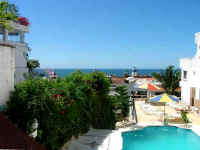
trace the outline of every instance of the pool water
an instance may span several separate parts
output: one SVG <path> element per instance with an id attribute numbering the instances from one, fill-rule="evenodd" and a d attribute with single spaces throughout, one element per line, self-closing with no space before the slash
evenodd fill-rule
<path id="1" fill-rule="evenodd" d="M 171 126 L 151 126 L 140 130 L 125 132 L 122 133 L 123 141 L 123 150 L 200 150 L 200 137 L 191 130 L 187 129 L 183 129 Z"/>

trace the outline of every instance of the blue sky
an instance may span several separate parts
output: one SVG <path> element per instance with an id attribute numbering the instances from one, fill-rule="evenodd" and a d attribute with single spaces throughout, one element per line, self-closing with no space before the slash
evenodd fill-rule
<path id="1" fill-rule="evenodd" d="M 200 4 L 200 0 L 9 0 L 18 6 L 20 10 L 20 15 L 28 17 L 31 23 L 30 32 L 26 37 L 26 40 L 32 49 L 31 58 L 39 59 L 42 68 L 48 67 L 53 68 L 130 68 L 135 65 L 138 68 L 164 68 L 171 64 L 179 66 L 179 59 L 183 57 L 191 57 L 195 54 L 196 46 L 194 43 L 194 33 L 200 31 L 200 18 L 199 12 Z"/>

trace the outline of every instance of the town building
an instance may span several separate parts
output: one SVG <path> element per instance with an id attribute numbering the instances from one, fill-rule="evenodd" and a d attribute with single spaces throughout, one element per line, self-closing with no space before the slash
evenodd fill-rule
<path id="1" fill-rule="evenodd" d="M 137 76 L 137 71 L 135 66 L 132 71 L 131 76 L 133 77 Z"/>
<path id="2" fill-rule="evenodd" d="M 180 84 L 181 88 L 181 100 L 185 103 L 192 106 L 200 104 L 200 32 L 196 33 L 195 34 L 195 43 L 197 46 L 196 53 L 194 57 L 192 58 L 183 58 L 180 60 L 180 64 L 181 72 L 182 72 Z"/>

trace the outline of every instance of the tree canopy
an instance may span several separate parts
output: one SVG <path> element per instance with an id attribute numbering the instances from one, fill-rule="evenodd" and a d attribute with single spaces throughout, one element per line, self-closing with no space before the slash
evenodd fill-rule
<path id="1" fill-rule="evenodd" d="M 16 21 L 18 17 L 18 10 L 14 4 L 10 4 L 7 2 L 3 1 L 1 2 L 0 3 L 0 26 L 7 29 L 11 29 L 9 22 L 10 21 Z"/>
<path id="2" fill-rule="evenodd" d="M 165 92 L 169 94 L 176 95 L 176 89 L 179 88 L 179 82 L 181 79 L 181 72 L 172 65 L 170 66 L 168 66 L 165 71 L 161 71 L 160 73 L 154 73 L 152 74 L 154 78 L 161 82 L 163 89 L 164 87 Z"/>
<path id="3" fill-rule="evenodd" d="M 29 72 L 29 73 L 33 73 L 33 70 L 36 68 L 40 67 L 40 65 L 39 61 L 34 59 L 31 59 L 27 61 L 27 65 Z"/>

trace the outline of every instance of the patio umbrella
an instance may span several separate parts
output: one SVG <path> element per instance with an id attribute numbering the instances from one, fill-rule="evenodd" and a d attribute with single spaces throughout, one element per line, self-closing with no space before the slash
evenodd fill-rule
<path id="1" fill-rule="evenodd" d="M 162 91 L 162 88 L 159 87 L 151 83 L 144 83 L 142 84 L 135 84 L 133 87 L 133 88 L 138 89 L 144 90 L 155 91 Z"/>
<path id="2" fill-rule="evenodd" d="M 133 87 L 133 90 L 136 91 L 147 91 L 148 85 L 147 83 L 139 84 L 136 83 Z"/>
<path id="3" fill-rule="evenodd" d="M 174 102 L 178 102 L 179 100 L 180 99 L 175 96 L 169 95 L 165 93 L 160 95 L 159 95 L 151 98 L 150 100 L 151 102 L 155 102 L 164 103 L 164 119 L 165 117 L 165 104 L 167 103 Z"/>

